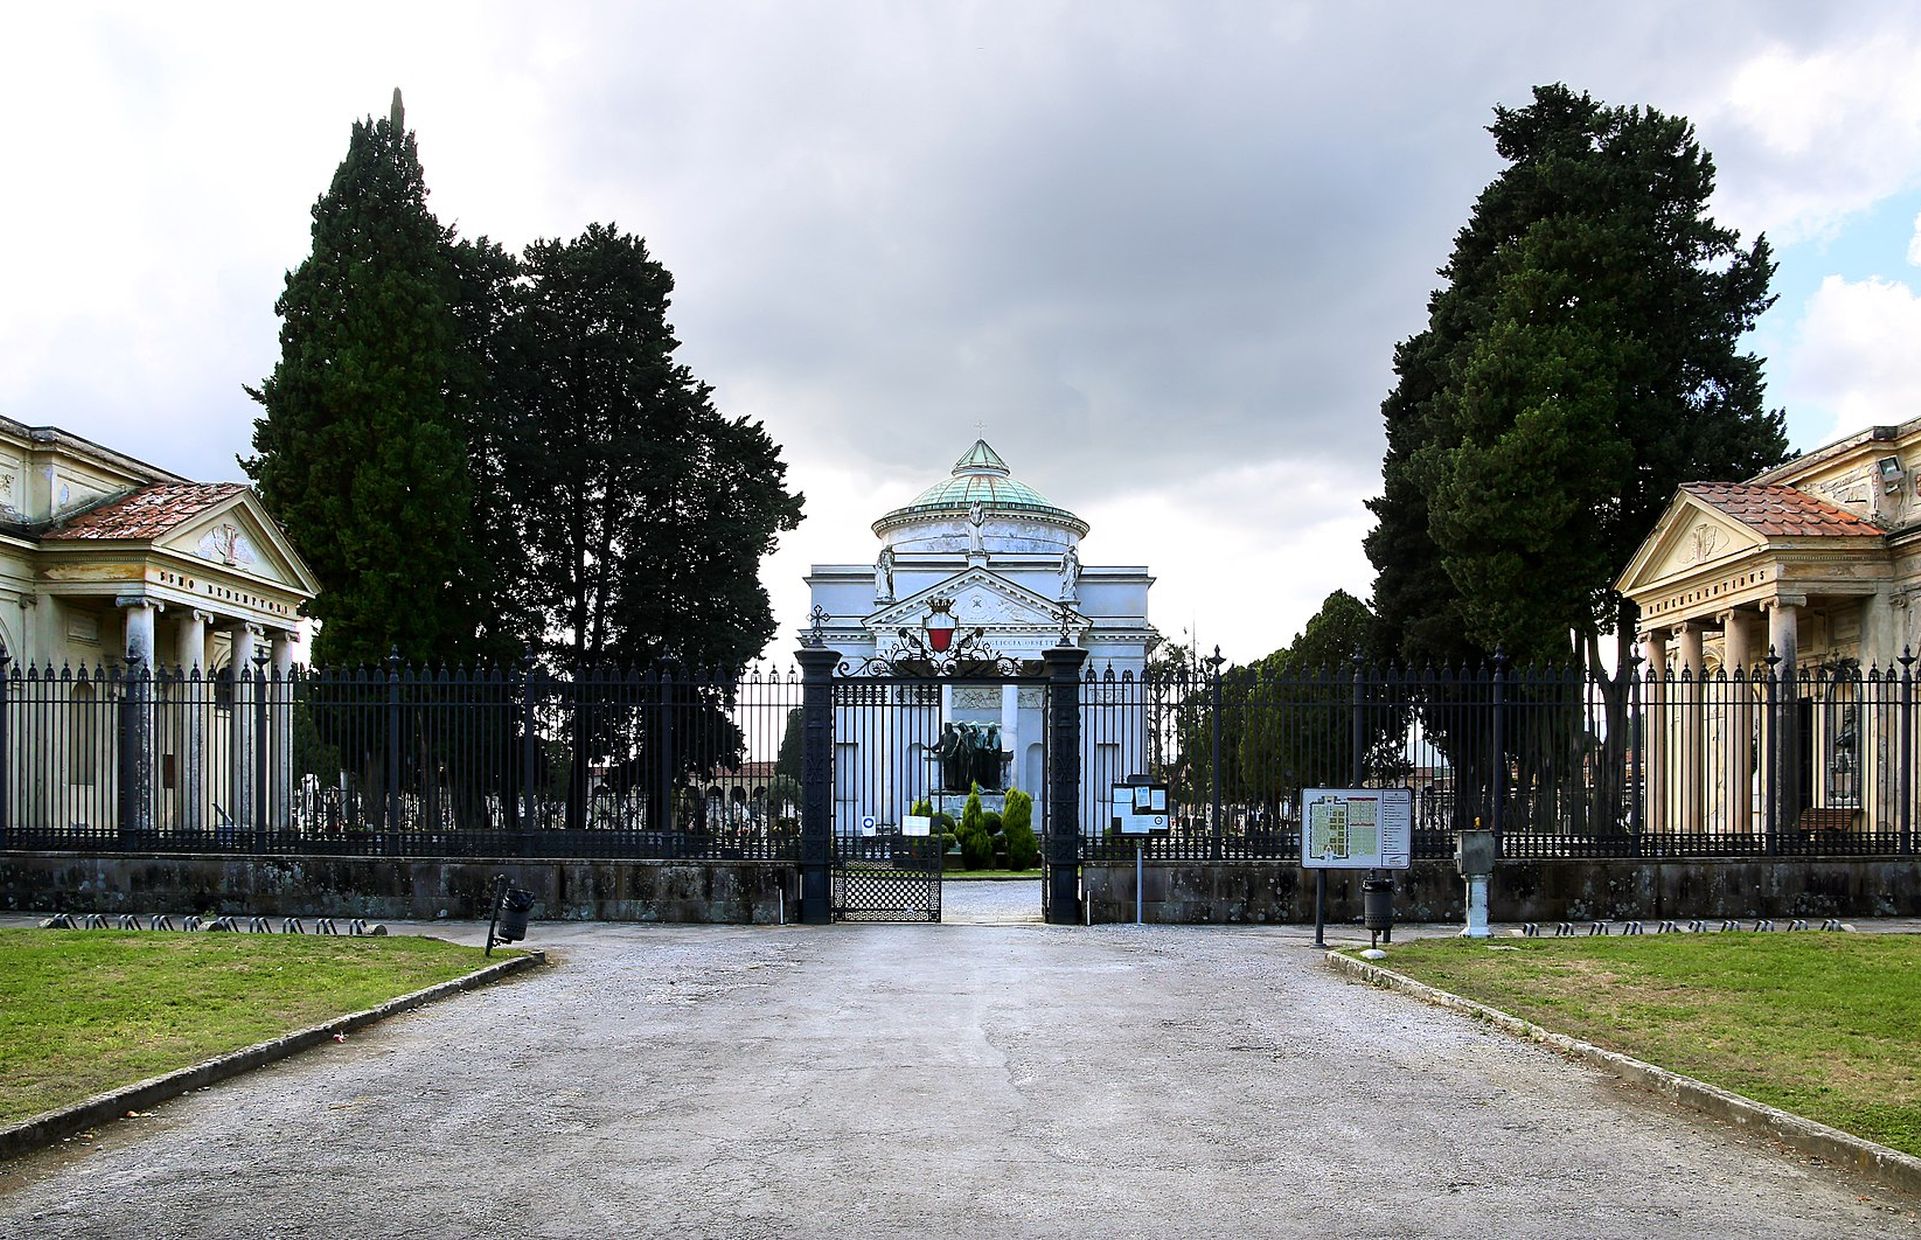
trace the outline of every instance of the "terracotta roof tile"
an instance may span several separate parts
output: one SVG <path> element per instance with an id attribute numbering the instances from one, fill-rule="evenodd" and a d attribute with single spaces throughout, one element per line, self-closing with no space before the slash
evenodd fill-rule
<path id="1" fill-rule="evenodd" d="M 1887 532 L 1868 520 L 1834 504 L 1785 485 L 1706 482 L 1685 483 L 1681 490 L 1766 536 L 1795 537 L 1836 535 L 1849 536 L 1879 536 Z"/>
<path id="2" fill-rule="evenodd" d="M 45 540 L 107 539 L 155 539 L 248 489 L 243 483 L 161 483 L 144 486 L 121 498 L 95 507 L 41 536 Z"/>

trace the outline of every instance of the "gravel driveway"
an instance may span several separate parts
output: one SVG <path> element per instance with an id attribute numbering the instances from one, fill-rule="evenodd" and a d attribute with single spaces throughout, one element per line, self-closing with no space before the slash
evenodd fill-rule
<path id="1" fill-rule="evenodd" d="M 578 1236 L 1119 1235 L 1576 1237 L 1915 1236 L 1915 1203 L 1691 1115 L 1475 1023 L 1333 976 L 1297 929 L 1059 928 L 996 919 L 1029 914 L 1020 892 L 949 887 L 950 925 L 751 928 L 535 926 L 555 967 L 391 1021 L 334 1046 L 175 1101 L 59 1149 L 0 1167 L 0 1235 Z"/>

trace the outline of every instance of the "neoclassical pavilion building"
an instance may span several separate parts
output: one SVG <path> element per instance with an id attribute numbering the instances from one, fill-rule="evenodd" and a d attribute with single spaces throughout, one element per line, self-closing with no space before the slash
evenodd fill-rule
<path id="1" fill-rule="evenodd" d="M 1794 731 L 1782 771 L 1796 803 L 1788 811 L 1832 810 L 1821 822 L 1857 830 L 1891 830 L 1898 803 L 1889 780 L 1892 732 L 1861 697 L 1860 669 L 1891 669 L 1907 647 L 1921 646 L 1912 601 L 1921 588 L 1921 418 L 1852 435 L 1743 482 L 1693 482 L 1682 487 L 1616 584 L 1641 610 L 1640 646 L 1648 665 L 1688 682 L 1651 688 L 1647 745 L 1650 826 L 1679 830 L 1758 829 L 1770 745 L 1756 733 L 1761 689 L 1732 692 L 1718 678 L 1754 674 L 1772 650 L 1779 669 L 1796 671 L 1801 687 L 1788 707 Z"/>
<path id="2" fill-rule="evenodd" d="M 114 682 L 93 673 L 117 665 L 180 670 L 205 682 L 234 665 L 251 668 L 262 653 L 281 681 L 304 658 L 303 604 L 317 593 L 317 582 L 252 491 L 242 483 L 196 483 L 54 427 L 32 427 L 0 417 L 0 632 L 14 675 L 9 740 L 20 777 L 10 792 L 16 825 L 97 827 L 117 817 L 118 748 L 127 737 L 110 716 Z M 154 827 L 198 830 L 223 820 L 251 821 L 257 795 L 266 795 L 275 825 L 285 822 L 291 807 L 290 710 L 275 710 L 268 789 L 255 789 L 253 724 L 244 697 L 196 692 L 197 705 L 160 700 L 144 766 L 154 773 Z"/>
<path id="3" fill-rule="evenodd" d="M 1160 637 L 1147 618 L 1151 577 L 1146 566 L 1084 565 L 1079 552 L 1089 524 L 1014 477 L 1007 463 L 981 438 L 956 461 L 949 475 L 871 525 L 882 546 L 872 562 L 815 565 L 807 579 L 825 643 L 851 663 L 895 657 L 903 648 L 902 630 L 913 636 L 942 614 L 964 630 L 980 629 L 988 649 L 1038 670 L 1042 651 L 1065 640 L 1087 649 L 1093 674 L 1140 677 Z M 837 828 L 846 831 L 870 815 L 880 827 L 897 822 L 909 802 L 951 782 L 940 767 L 942 739 L 954 726 L 986 738 L 998 753 L 999 787 L 1015 786 L 1039 796 L 1043 786 L 1042 690 L 1036 684 L 973 684 L 928 685 L 925 708 L 855 719 L 853 712 L 838 712 L 836 750 Z M 1145 741 L 1134 728 L 1084 734 L 1083 787 L 1097 789 L 1145 772 Z M 885 732 L 875 733 L 872 718 L 890 720 Z"/>

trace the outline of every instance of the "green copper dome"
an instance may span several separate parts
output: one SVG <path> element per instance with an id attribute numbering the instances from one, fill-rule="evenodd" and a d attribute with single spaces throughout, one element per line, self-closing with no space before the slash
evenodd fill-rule
<path id="1" fill-rule="evenodd" d="M 984 512 L 1027 517 L 1064 526 L 1083 536 L 1088 532 L 1088 525 L 1072 513 L 1054 505 L 1033 488 L 1012 477 L 1008 465 L 983 438 L 978 440 L 954 465 L 950 476 L 925 490 L 909 504 L 886 514 L 872 525 L 877 535 L 924 517 L 949 513 L 967 514 L 975 502 L 982 504 Z"/>

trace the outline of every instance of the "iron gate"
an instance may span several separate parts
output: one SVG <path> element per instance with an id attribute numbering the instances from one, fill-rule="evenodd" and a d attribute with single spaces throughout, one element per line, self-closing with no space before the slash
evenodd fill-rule
<path id="1" fill-rule="evenodd" d="M 921 650 L 912 658 L 866 659 L 840 668 L 833 685 L 833 850 L 830 882 L 832 917 L 838 921 L 939 921 L 943 863 L 958 837 L 940 816 L 960 822 L 970 793 L 979 788 L 984 810 L 1004 815 L 1009 790 L 1018 789 L 1035 799 L 1028 826 L 1038 856 L 1046 765 L 1046 681 L 1020 660 L 1005 658 L 928 659 Z M 995 861 L 1024 851 L 1004 829 L 995 838 Z M 903 832 L 908 816 L 933 818 L 931 834 L 914 837 Z"/>

